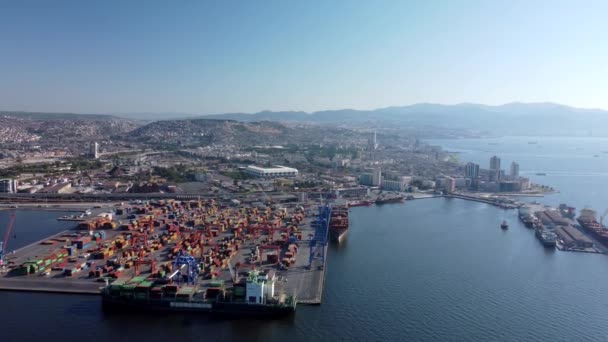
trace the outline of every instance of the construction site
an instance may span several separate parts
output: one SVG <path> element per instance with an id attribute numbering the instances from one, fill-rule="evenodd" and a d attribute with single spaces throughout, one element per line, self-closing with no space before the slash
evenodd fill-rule
<path id="1" fill-rule="evenodd" d="M 0 248 L 2 267 L 0 290 L 89 294 L 100 295 L 116 300 L 133 301 L 138 298 L 150 303 L 157 299 L 166 302 L 187 302 L 179 306 L 192 308 L 215 299 L 223 305 L 227 302 L 282 306 L 301 304 L 321 304 L 322 297 L 328 234 L 328 220 L 331 210 L 329 206 L 313 204 L 292 204 L 281 206 L 248 207 L 233 203 L 219 203 L 214 200 L 160 200 L 136 204 L 117 204 L 111 211 L 96 213 L 75 224 L 73 229 L 59 233 L 9 253 Z M 6 232 L 5 241 L 11 231 L 14 215 Z M 259 295 L 252 296 L 250 291 L 259 291 Z"/>

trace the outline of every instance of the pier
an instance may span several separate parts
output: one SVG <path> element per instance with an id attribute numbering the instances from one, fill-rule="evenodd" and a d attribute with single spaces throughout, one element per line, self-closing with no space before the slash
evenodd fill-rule
<path id="1" fill-rule="evenodd" d="M 0 290 L 54 293 L 100 295 L 100 289 L 117 278 L 129 278 L 137 275 L 133 263 L 137 259 L 155 260 L 158 268 L 170 264 L 172 251 L 184 246 L 193 246 L 189 253 L 196 257 L 217 253 L 218 248 L 230 248 L 230 256 L 210 268 L 207 263 L 215 259 L 201 258 L 201 274 L 198 281 L 200 286 L 208 286 L 212 280 L 221 280 L 229 287 L 233 282 L 234 274 L 230 268 L 234 268 L 237 279 L 251 269 L 274 272 L 277 278 L 276 291 L 295 296 L 299 305 L 321 305 L 326 267 L 329 207 L 321 206 L 318 213 L 302 214 L 302 218 L 294 231 L 293 217 L 298 217 L 295 204 L 285 211 L 261 211 L 257 214 L 268 218 L 267 223 L 245 222 L 244 210 L 248 210 L 250 216 L 255 212 L 248 208 L 223 206 L 216 204 L 203 204 L 199 208 L 201 201 L 179 202 L 169 202 L 175 209 L 165 210 L 163 206 L 150 206 L 144 213 L 142 205 L 125 205 L 114 208 L 122 211 L 120 215 L 113 215 L 114 229 L 91 228 L 91 233 L 106 232 L 103 236 L 90 243 L 84 242 L 84 248 L 76 248 L 76 242 L 90 235 L 86 230 L 73 229 L 61 232 L 35 242 L 5 255 L 6 272 L 0 275 Z M 15 270 L 31 262 L 37 262 L 39 266 L 29 274 L 21 274 Z M 289 251 L 284 248 L 291 244 L 297 245 L 297 252 L 290 264 L 284 264 Z M 127 211 L 126 207 L 139 208 L 135 220 L 126 219 L 136 211 Z M 251 252 L 260 246 L 264 247 L 256 259 L 251 259 Z M 134 258 L 132 252 L 145 249 L 144 257 Z M 86 222 L 100 219 L 94 215 L 78 219 Z M 168 236 L 167 242 L 160 248 L 160 240 L 155 236 Z M 153 278 L 157 274 L 148 272 L 147 268 L 140 275 Z M 110 264 L 115 266 L 114 271 L 102 272 Z M 59 251 L 68 251 L 73 254 L 62 256 Z M 275 262 L 268 262 L 270 255 L 275 255 Z M 180 221 L 178 212 L 187 212 Z M 150 241 L 142 245 L 143 241 L 144 234 Z M 66 269 L 76 270 L 68 276 Z M 188 222 L 194 222 L 195 227 L 188 227 Z M 136 221 L 135 227 L 125 223 Z M 105 254 L 109 257 L 97 257 Z"/>

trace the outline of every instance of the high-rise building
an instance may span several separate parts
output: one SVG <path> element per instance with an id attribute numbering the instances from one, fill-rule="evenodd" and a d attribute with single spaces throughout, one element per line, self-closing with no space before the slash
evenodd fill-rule
<path id="1" fill-rule="evenodd" d="M 379 167 L 373 171 L 372 176 L 372 182 L 374 186 L 381 186 L 382 181 L 382 177 L 381 168 Z"/>
<path id="2" fill-rule="evenodd" d="M 99 144 L 96 142 L 92 142 L 90 145 L 90 149 L 89 153 L 90 157 L 94 159 L 98 159 L 99 157 Z"/>
<path id="3" fill-rule="evenodd" d="M 499 157 L 495 156 L 494 156 L 490 158 L 490 170 L 500 170 L 500 165 L 501 161 Z"/>
<path id="4" fill-rule="evenodd" d="M 519 164 L 516 162 L 512 162 L 510 168 L 510 176 L 514 178 L 519 177 Z"/>
<path id="5" fill-rule="evenodd" d="M 479 176 L 479 172 L 480 166 L 477 164 L 470 162 L 465 165 L 465 177 L 468 178 L 474 179 L 478 177 Z"/>
<path id="6" fill-rule="evenodd" d="M 17 191 L 17 181 L 13 179 L 0 179 L 0 193 L 16 193 Z"/>
<path id="7" fill-rule="evenodd" d="M 456 182 L 454 178 L 450 177 L 445 177 L 445 190 L 447 193 L 451 193 L 455 191 L 456 186 Z"/>
<path id="8" fill-rule="evenodd" d="M 372 136 L 368 138 L 368 149 L 371 151 L 373 151 L 377 149 L 378 148 L 377 139 L 377 135 L 376 131 L 374 131 Z"/>

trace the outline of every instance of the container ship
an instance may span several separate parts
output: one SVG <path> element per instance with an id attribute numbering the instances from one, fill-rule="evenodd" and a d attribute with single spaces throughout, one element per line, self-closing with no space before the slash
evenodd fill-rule
<path id="1" fill-rule="evenodd" d="M 272 272 L 265 272 L 253 270 L 246 277 L 237 282 L 231 288 L 226 288 L 223 281 L 219 280 L 211 281 L 204 285 L 196 285 L 188 284 L 181 286 L 177 284 L 169 283 L 165 280 L 158 280 L 142 277 L 134 277 L 130 279 L 118 279 L 101 290 L 102 296 L 102 303 L 104 311 L 145 311 L 205 313 L 215 316 L 247 316 L 276 317 L 287 316 L 294 313 L 296 309 L 296 300 L 294 296 L 274 295 L 276 278 Z"/>
<path id="2" fill-rule="evenodd" d="M 329 233 L 331 241 L 340 242 L 346 234 L 348 230 L 349 225 L 348 212 L 348 208 L 344 206 L 336 206 L 332 208 L 330 220 L 329 225 Z"/>
<path id="3" fill-rule="evenodd" d="M 589 209 L 582 209 L 577 220 L 580 225 L 585 231 L 589 233 L 600 242 L 605 246 L 608 246 L 608 229 L 596 220 L 596 211 Z"/>
<path id="4" fill-rule="evenodd" d="M 396 196 L 394 197 L 385 197 L 376 199 L 375 204 L 379 205 L 391 203 L 399 203 L 403 202 L 404 196 Z"/>

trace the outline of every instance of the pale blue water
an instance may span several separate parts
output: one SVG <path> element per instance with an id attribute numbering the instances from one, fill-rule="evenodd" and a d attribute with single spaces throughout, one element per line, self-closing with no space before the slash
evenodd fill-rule
<path id="1" fill-rule="evenodd" d="M 482 168 L 489 168 L 489 159 L 494 155 L 501 157 L 501 167 L 508 172 L 511 162 L 516 160 L 520 165 L 520 172 L 522 176 L 529 177 L 533 182 L 549 185 L 559 190 L 559 194 L 551 195 L 539 201 L 546 204 L 557 205 L 561 203 L 567 203 L 580 209 L 586 206 L 592 207 L 600 212 L 608 207 L 608 138 L 531 137 L 504 137 L 487 139 L 442 139 L 426 140 L 432 144 L 442 146 L 444 150 L 458 152 L 459 159 L 464 162 L 472 161 L 480 164 Z M 537 172 L 544 172 L 548 176 L 536 176 Z M 528 144 L 532 141 L 537 144 Z"/>

